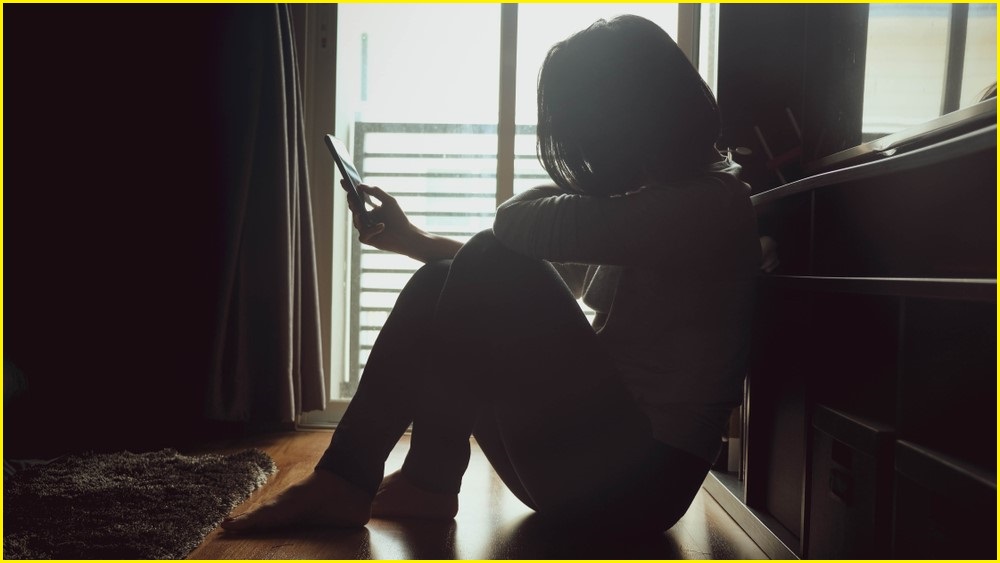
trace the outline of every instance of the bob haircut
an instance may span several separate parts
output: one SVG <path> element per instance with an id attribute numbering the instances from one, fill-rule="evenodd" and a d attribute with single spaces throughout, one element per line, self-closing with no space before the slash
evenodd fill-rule
<path id="1" fill-rule="evenodd" d="M 675 42 L 657 24 L 636 15 L 623 15 L 609 21 L 601 20 L 551 47 L 539 73 L 537 97 L 538 111 L 537 148 L 539 160 L 555 182 L 566 192 L 594 195 L 613 195 L 636 189 L 645 174 L 666 182 L 694 177 L 715 159 L 711 151 L 721 132 L 721 120 L 715 97 Z"/>

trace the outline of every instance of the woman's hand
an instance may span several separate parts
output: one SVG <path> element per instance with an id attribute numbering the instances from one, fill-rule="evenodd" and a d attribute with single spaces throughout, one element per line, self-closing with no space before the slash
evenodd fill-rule
<path id="1" fill-rule="evenodd" d="M 354 227 L 359 232 L 359 241 L 379 249 L 402 254 L 407 254 L 408 242 L 414 236 L 414 228 L 394 198 L 386 193 L 378 187 L 361 184 L 358 188 L 360 193 L 374 198 L 379 203 L 369 212 L 371 226 L 365 226 L 360 219 L 360 210 L 356 209 L 353 198 L 348 197 L 348 204 L 352 214 Z M 347 189 L 346 183 L 342 180 L 342 188 Z"/>
<path id="2" fill-rule="evenodd" d="M 368 212 L 372 221 L 371 227 L 366 227 L 361 220 L 352 198 L 347 198 L 353 218 L 353 223 L 359 234 L 359 241 L 379 249 L 404 255 L 426 262 L 432 260 L 452 258 L 461 246 L 457 241 L 429 234 L 412 225 L 394 198 L 378 187 L 362 184 L 358 187 L 361 194 L 370 196 L 377 200 L 377 204 L 373 202 L 374 208 Z M 346 190 L 346 185 L 342 179 L 341 185 Z"/>

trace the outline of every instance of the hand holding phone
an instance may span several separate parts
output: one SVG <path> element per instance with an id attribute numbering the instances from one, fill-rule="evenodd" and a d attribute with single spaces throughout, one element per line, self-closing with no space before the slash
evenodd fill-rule
<path id="1" fill-rule="evenodd" d="M 411 224 L 395 198 L 375 186 L 364 185 L 357 170 L 352 161 L 344 143 L 332 135 L 325 135 L 325 141 L 343 177 L 342 184 L 348 195 L 350 206 L 356 218 L 360 242 L 383 250 L 400 254 L 422 261 L 453 258 L 462 244 L 449 238 L 429 234 Z M 369 193 L 378 201 L 377 206 L 369 197 Z"/>
<path id="2" fill-rule="evenodd" d="M 369 212 L 366 203 L 370 203 L 368 197 L 359 190 L 359 185 L 363 182 L 357 170 L 344 143 L 332 135 L 328 133 L 325 137 L 325 142 L 333 157 L 335 162 L 343 177 L 347 195 L 351 200 L 352 208 L 356 210 L 363 226 L 370 227 L 374 226 L 374 221 Z"/>

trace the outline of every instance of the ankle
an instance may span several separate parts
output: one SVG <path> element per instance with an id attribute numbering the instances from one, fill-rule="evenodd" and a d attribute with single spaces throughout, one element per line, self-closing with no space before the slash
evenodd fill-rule
<path id="1" fill-rule="evenodd" d="M 427 467 L 438 467 L 428 464 L 408 463 L 413 461 L 408 457 L 399 471 L 392 474 L 403 480 L 409 485 L 428 494 L 441 495 L 456 495 L 460 492 L 461 478 L 464 470 L 458 474 L 457 479 L 443 479 L 440 472 L 423 469 Z"/>
<path id="2" fill-rule="evenodd" d="M 379 518 L 411 518 L 434 519 L 451 519 L 456 516 L 458 509 L 458 493 L 442 493 L 427 490 L 414 483 L 405 475 L 401 472 L 395 472 L 385 478 L 371 506 L 371 516 Z"/>

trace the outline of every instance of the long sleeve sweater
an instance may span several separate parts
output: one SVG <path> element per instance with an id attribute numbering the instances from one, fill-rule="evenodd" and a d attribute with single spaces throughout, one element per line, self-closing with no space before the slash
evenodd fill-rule
<path id="1" fill-rule="evenodd" d="M 760 249 L 749 187 L 738 178 L 739 166 L 723 160 L 699 177 L 682 183 L 648 185 L 626 194 L 609 197 L 568 194 L 553 186 L 538 187 L 515 196 L 498 208 L 493 230 L 499 241 L 516 252 L 556 263 L 566 282 L 598 314 L 593 326 L 617 365 L 618 373 L 651 423 L 655 439 L 713 462 L 731 409 L 740 402 L 749 344 L 755 281 L 760 262 Z"/>

